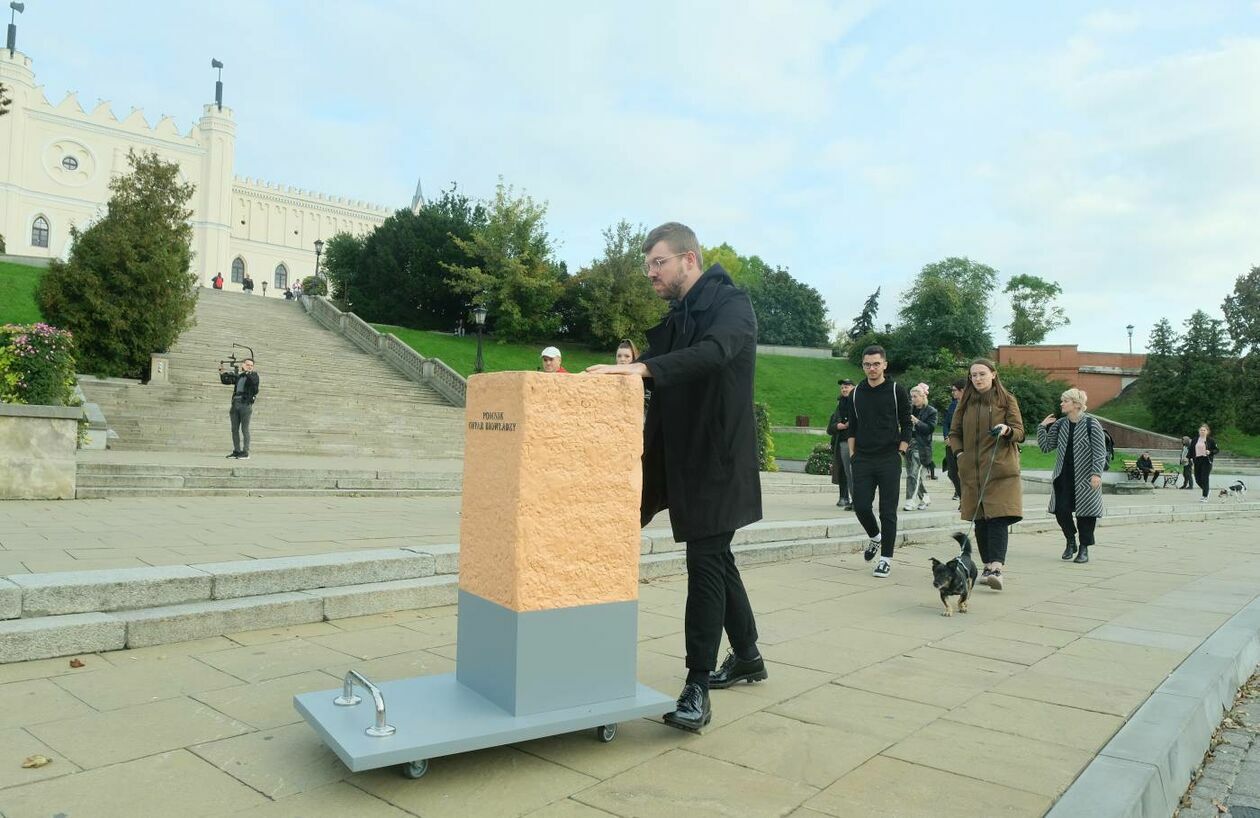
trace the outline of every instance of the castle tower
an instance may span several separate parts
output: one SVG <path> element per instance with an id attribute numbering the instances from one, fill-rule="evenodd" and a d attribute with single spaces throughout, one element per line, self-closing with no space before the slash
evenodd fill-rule
<path id="1" fill-rule="evenodd" d="M 27 110 L 33 101 L 40 98 L 41 92 L 35 87 L 35 77 L 30 58 L 21 52 L 14 52 L 12 57 L 6 48 L 0 51 L 0 80 L 11 103 L 6 116 L 0 116 L 0 179 L 12 182 L 0 188 L 0 235 L 4 235 L 10 253 L 20 252 L 25 243 L 22 235 L 26 229 L 24 217 L 19 206 L 19 185 L 25 174 L 26 158 L 29 154 Z"/>
<path id="2" fill-rule="evenodd" d="M 232 212 L 232 190 L 236 125 L 230 109 L 207 103 L 192 135 L 206 150 L 201 166 L 201 178 L 196 181 L 197 188 L 194 198 L 193 228 L 194 232 L 193 248 L 196 255 L 191 266 L 203 286 L 219 271 L 228 279 L 231 264 Z"/>

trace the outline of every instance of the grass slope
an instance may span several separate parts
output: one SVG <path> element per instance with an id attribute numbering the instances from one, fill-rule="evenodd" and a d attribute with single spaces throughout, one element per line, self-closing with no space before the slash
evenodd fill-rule
<path id="1" fill-rule="evenodd" d="M 1154 426 L 1153 418 L 1150 412 L 1134 391 L 1110 401 L 1093 412 L 1098 416 L 1144 429 L 1150 429 Z M 1246 457 L 1260 457 L 1260 435 L 1247 435 L 1234 426 L 1215 431 L 1215 436 L 1223 452 L 1232 455 Z"/>
<path id="2" fill-rule="evenodd" d="M 6 262 L 0 262 L 0 324 L 27 324 L 39 322 L 42 318 L 35 300 L 35 290 L 45 269 Z"/>
<path id="3" fill-rule="evenodd" d="M 847 361 L 833 358 L 801 358 L 786 356 L 758 355 L 756 376 L 756 399 L 767 404 L 773 425 L 794 425 L 797 414 L 808 415 L 813 426 L 824 426 L 834 408 L 837 392 L 836 380 L 843 377 L 859 378 L 860 372 Z M 443 333 L 415 330 L 386 325 L 374 325 L 379 331 L 392 333 L 426 357 L 437 357 L 465 377 L 472 373 L 476 352 L 476 335 L 457 337 Z M 483 354 L 486 371 L 538 370 L 540 365 L 539 352 L 544 344 L 506 344 L 484 341 Z M 613 350 L 596 350 L 560 343 L 565 368 L 571 372 L 578 372 L 592 364 L 613 362 Z"/>

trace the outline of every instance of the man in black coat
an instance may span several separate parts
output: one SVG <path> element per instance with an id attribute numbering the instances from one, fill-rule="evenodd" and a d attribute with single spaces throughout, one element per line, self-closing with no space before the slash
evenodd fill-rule
<path id="1" fill-rule="evenodd" d="M 675 541 L 686 543 L 688 579 L 685 625 L 687 679 L 674 712 L 664 715 L 667 724 L 697 731 L 711 720 L 709 689 L 768 678 L 764 662 L 758 651 L 754 616 L 730 547 L 735 530 L 761 519 L 762 512 L 753 396 L 757 327 L 750 299 L 718 264 L 703 272 L 700 244 L 691 228 L 672 221 L 653 230 L 644 242 L 645 269 L 655 292 L 671 304 L 663 323 L 647 332 L 648 348 L 634 364 L 590 366 L 588 372 L 638 375 L 650 381 L 652 393 L 645 424 L 641 521 L 644 526 L 660 511 L 668 508 Z M 725 628 L 732 649 L 719 668 L 716 660 Z"/>
<path id="2" fill-rule="evenodd" d="M 852 467 L 847 442 L 849 435 L 849 421 L 851 414 L 851 395 L 854 388 L 852 379 L 845 378 L 838 381 L 841 393 L 837 400 L 837 407 L 828 422 L 833 462 L 833 482 L 839 486 L 839 499 L 836 505 L 845 510 L 853 510 L 850 494 L 852 483 Z"/>
<path id="3" fill-rule="evenodd" d="M 253 405 L 259 391 L 259 375 L 254 370 L 254 360 L 246 357 L 241 363 L 241 371 L 226 372 L 221 364 L 219 370 L 221 384 L 234 386 L 230 411 L 230 418 L 233 443 L 233 452 L 226 457 L 238 459 L 249 459 L 250 435 L 250 423 Z"/>

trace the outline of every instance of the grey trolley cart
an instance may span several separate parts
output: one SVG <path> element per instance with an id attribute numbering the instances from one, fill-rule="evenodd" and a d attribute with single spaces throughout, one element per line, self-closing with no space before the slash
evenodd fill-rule
<path id="1" fill-rule="evenodd" d="M 639 541 L 637 495 L 628 499 L 626 489 L 637 485 L 638 472 L 611 482 L 588 472 L 640 468 L 642 387 L 636 380 L 606 377 L 568 378 L 541 372 L 476 375 L 469 382 L 466 415 L 468 419 L 461 538 L 456 672 L 375 684 L 357 671 L 347 672 L 341 689 L 297 695 L 295 707 L 352 772 L 399 764 L 406 777 L 420 778 L 432 758 L 589 729 L 601 743 L 615 738 L 618 722 L 671 712 L 674 699 L 636 682 Z M 606 416 L 621 407 L 634 422 L 610 431 Z M 564 436 L 555 436 L 556 423 L 533 424 L 532 417 L 559 418 Z M 553 499 L 559 496 L 569 501 L 557 511 Z"/>

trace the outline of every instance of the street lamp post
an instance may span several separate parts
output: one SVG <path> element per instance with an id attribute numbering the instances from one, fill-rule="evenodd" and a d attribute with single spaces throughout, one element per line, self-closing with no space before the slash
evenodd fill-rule
<path id="1" fill-rule="evenodd" d="M 1133 350 L 1132 347 L 1132 340 L 1134 329 L 1134 325 L 1130 324 L 1126 326 L 1128 336 L 1129 352 L 1130 356 Z"/>
<path id="2" fill-rule="evenodd" d="M 320 258 L 324 244 L 323 239 L 316 239 L 314 243 L 315 255 L 315 277 L 317 281 L 321 280 L 320 265 Z"/>
<path id="3" fill-rule="evenodd" d="M 477 305 L 472 312 L 474 322 L 477 328 L 477 350 L 474 368 L 474 373 L 482 373 L 484 370 L 482 347 L 483 329 L 487 315 L 487 309 L 482 305 Z"/>

